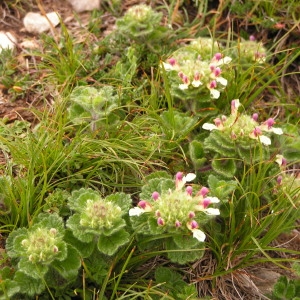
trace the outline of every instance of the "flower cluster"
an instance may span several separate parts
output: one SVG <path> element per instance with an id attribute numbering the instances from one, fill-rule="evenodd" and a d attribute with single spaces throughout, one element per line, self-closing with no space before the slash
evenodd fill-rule
<path id="1" fill-rule="evenodd" d="M 231 115 L 228 117 L 224 116 L 224 115 L 219 118 L 214 119 L 214 124 L 208 123 L 203 124 L 202 128 L 206 130 L 220 130 L 232 140 L 244 139 L 252 139 L 259 140 L 262 144 L 266 145 L 270 145 L 272 140 L 267 136 L 263 133 L 274 133 L 278 135 L 284 134 L 281 128 L 273 127 L 276 121 L 272 118 L 270 118 L 265 121 L 261 123 L 258 123 L 258 114 L 256 113 L 250 116 L 243 114 L 238 114 L 238 108 L 240 105 L 239 99 L 236 99 L 231 101 Z"/>
<path id="2" fill-rule="evenodd" d="M 90 227 L 94 229 L 99 229 L 106 228 L 110 229 L 114 225 L 115 221 L 122 217 L 122 212 L 120 207 L 109 201 L 104 200 L 99 197 L 99 199 L 88 199 L 85 206 L 81 212 L 80 225 L 84 227 Z"/>
<path id="3" fill-rule="evenodd" d="M 70 208 L 76 212 L 67 220 L 67 227 L 72 229 L 78 239 L 82 241 L 86 241 L 90 242 L 93 238 L 94 235 L 99 236 L 103 234 L 108 235 L 113 233 L 124 227 L 126 224 L 122 217 L 126 213 L 126 209 L 130 204 L 130 198 L 122 194 L 115 194 L 109 197 L 103 199 L 99 193 L 91 189 L 85 189 L 83 188 L 79 190 L 73 191 L 68 203 Z"/>
<path id="4" fill-rule="evenodd" d="M 59 249 L 58 245 L 62 240 L 62 236 L 57 234 L 57 229 L 53 228 L 50 229 L 41 227 L 36 229 L 36 230 L 28 233 L 28 237 L 25 239 L 23 239 L 21 243 L 28 256 L 29 261 L 34 263 L 38 262 L 43 263 L 51 261 L 56 257 L 58 253 L 61 249 Z"/>
<path id="5" fill-rule="evenodd" d="M 267 51 L 265 47 L 263 47 L 262 43 L 256 41 L 254 36 L 250 36 L 250 37 L 249 41 L 243 41 L 238 44 L 238 51 L 240 52 L 240 56 L 242 60 L 249 63 L 253 62 L 264 63 L 266 60 L 266 55 Z"/>
<path id="6" fill-rule="evenodd" d="M 57 260 L 61 262 L 63 260 L 67 257 L 67 245 L 63 239 L 64 239 L 65 230 L 62 218 L 61 218 L 56 214 L 40 214 L 35 220 L 36 222 L 29 228 L 20 228 L 15 231 L 8 237 L 6 247 L 7 252 L 10 257 L 19 259 L 22 265 L 30 264 L 28 265 L 37 264 L 46 271 L 48 267 L 53 261 Z"/>
<path id="7" fill-rule="evenodd" d="M 184 177 L 182 172 L 177 172 L 175 180 L 175 189 L 166 191 L 161 193 L 154 191 L 152 194 L 152 199 L 146 200 L 140 200 L 137 206 L 129 210 L 129 215 L 132 217 L 147 213 L 151 214 L 156 219 L 157 225 L 162 228 L 167 232 L 182 231 L 190 231 L 193 233 L 193 237 L 202 243 L 206 237 L 203 231 L 199 230 L 199 220 L 201 220 L 201 216 L 200 212 L 210 215 L 220 215 L 219 209 L 208 207 L 214 203 L 218 203 L 219 199 L 215 197 L 211 197 L 207 196 L 209 192 L 209 188 L 203 187 L 198 191 L 194 193 L 192 185 L 185 186 L 186 182 L 192 181 L 197 176 L 191 172 Z"/>
<path id="8" fill-rule="evenodd" d="M 159 35 L 165 30 L 160 24 L 162 17 L 162 13 L 157 12 L 153 10 L 149 5 L 141 4 L 132 6 L 128 9 L 123 17 L 117 20 L 116 24 L 119 31 L 122 34 L 133 39 L 142 38 L 142 39 L 151 36 L 149 35 L 157 34 L 156 38 L 162 37 Z"/>
<path id="9" fill-rule="evenodd" d="M 227 85 L 227 79 L 221 76 L 222 72 L 221 66 L 231 63 L 231 58 L 227 56 L 223 57 L 221 53 L 217 52 L 210 60 L 204 58 L 195 50 L 190 49 L 186 52 L 184 48 L 182 51 L 177 51 L 167 62 L 163 62 L 164 69 L 168 72 L 172 72 L 177 74 L 178 87 L 180 90 L 197 89 L 201 91 L 209 90 L 211 98 L 216 99 L 220 98 L 220 93 Z"/>

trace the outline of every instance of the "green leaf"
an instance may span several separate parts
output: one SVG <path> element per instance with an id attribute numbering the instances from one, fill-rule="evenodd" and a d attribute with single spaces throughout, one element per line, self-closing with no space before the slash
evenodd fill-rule
<path id="1" fill-rule="evenodd" d="M 66 243 L 72 246 L 80 253 L 81 257 L 86 258 L 84 257 L 89 257 L 93 251 L 95 247 L 95 243 L 92 241 L 88 243 L 83 242 L 77 239 L 73 234 L 71 230 L 67 230 L 66 234 L 65 235 L 65 239 Z"/>
<path id="2" fill-rule="evenodd" d="M 235 175 L 236 171 L 236 165 L 234 159 L 232 159 L 220 158 L 219 156 L 215 156 L 215 157 L 212 162 L 212 167 L 216 173 L 217 172 L 220 175 L 226 178 L 231 178 Z"/>
<path id="3" fill-rule="evenodd" d="M 18 271 L 19 269 L 22 273 L 26 274 L 31 277 L 36 279 L 40 279 L 44 277 L 44 276 L 48 270 L 48 265 L 39 264 L 37 263 L 33 263 L 25 258 L 24 259 L 22 258 L 18 264 Z"/>
<path id="4" fill-rule="evenodd" d="M 196 260 L 201 258 L 204 254 L 204 250 L 200 250 L 202 248 L 204 249 L 204 244 L 200 243 L 195 239 L 198 243 L 197 242 L 198 247 L 190 248 L 189 251 L 186 247 L 183 251 L 183 249 L 179 248 L 172 238 L 166 240 L 166 245 L 167 255 L 169 259 L 173 262 L 181 264 L 185 264 L 189 262 L 193 262 Z"/>
<path id="5" fill-rule="evenodd" d="M 227 199 L 228 195 L 232 193 L 236 188 L 237 186 L 237 182 L 232 180 L 222 180 L 212 174 L 208 176 L 208 183 L 210 190 L 211 194 L 220 199 Z"/>
<path id="6" fill-rule="evenodd" d="M 71 246 L 69 244 L 67 251 L 68 254 L 66 258 L 62 261 L 54 261 L 51 265 L 51 267 L 55 268 L 60 274 L 60 275 L 66 279 L 71 280 L 75 278 L 78 274 L 78 269 L 80 268 L 81 264 L 80 256 L 77 250 Z"/>
<path id="7" fill-rule="evenodd" d="M 155 271 L 155 278 L 157 283 L 166 283 L 168 287 L 171 287 L 172 289 L 181 290 L 181 289 L 186 283 L 182 280 L 182 276 L 168 267 L 158 266 Z"/>
<path id="8" fill-rule="evenodd" d="M 0 292 L 0 298 L 1 300 L 5 300 L 12 299 L 12 297 L 16 294 L 20 292 L 20 287 L 17 282 L 7 279 L 1 281 Z"/>
<path id="9" fill-rule="evenodd" d="M 175 185 L 175 184 L 174 180 L 170 179 L 160 178 L 154 178 L 150 180 L 149 181 L 146 185 L 145 184 L 142 188 L 142 190 L 140 194 L 140 199 L 145 200 L 151 200 L 152 198 L 152 194 L 155 190 L 156 191 L 161 194 L 164 192 L 166 192 L 170 189 L 174 189 Z"/>
<path id="10" fill-rule="evenodd" d="M 213 130 L 210 134 L 204 141 L 204 149 L 207 153 L 207 151 L 212 151 L 218 153 L 220 156 L 225 157 L 235 157 L 236 153 L 235 149 L 236 147 L 235 143 L 226 136 L 225 137 L 223 132 L 218 130 Z"/>
<path id="11" fill-rule="evenodd" d="M 116 193 L 110 195 L 105 198 L 106 201 L 110 201 L 119 206 L 122 210 L 124 214 L 127 214 L 130 208 L 131 208 L 132 202 L 130 195 L 123 193 Z"/>
<path id="12" fill-rule="evenodd" d="M 193 140 L 189 145 L 189 153 L 192 161 L 195 168 L 196 169 L 200 168 L 206 161 L 207 160 L 204 156 L 204 151 L 202 143 L 196 140 Z"/>
<path id="13" fill-rule="evenodd" d="M 11 232 L 8 237 L 6 241 L 6 251 L 9 257 L 14 258 L 20 258 L 20 255 L 24 255 L 24 253 L 22 245 L 22 241 L 27 238 L 27 229 L 23 228 L 19 228 Z"/>
<path id="14" fill-rule="evenodd" d="M 68 204 L 71 209 L 76 211 L 79 212 L 83 209 L 85 208 L 87 200 L 97 200 L 101 197 L 99 193 L 89 188 L 81 188 L 81 189 L 73 191 L 71 195 L 68 199 Z"/>
<path id="15" fill-rule="evenodd" d="M 190 249 L 195 247 L 196 246 L 201 247 L 200 242 L 195 238 L 191 235 L 186 235 L 183 234 L 179 235 L 174 235 L 173 238 L 174 241 L 177 246 L 182 249 Z"/>
<path id="16" fill-rule="evenodd" d="M 151 173 L 145 177 L 145 181 L 148 182 L 152 179 L 159 178 L 171 179 L 171 178 L 170 174 L 165 171 L 157 171 L 152 173 Z"/>
<path id="17" fill-rule="evenodd" d="M 129 233 L 127 232 L 123 229 L 122 229 L 118 231 L 109 236 L 107 236 L 101 235 L 99 238 L 97 246 L 98 246 L 99 251 L 103 253 L 108 255 L 112 255 L 117 251 L 119 247 L 124 245 L 129 242 Z"/>
<path id="18" fill-rule="evenodd" d="M 20 289 L 21 293 L 32 297 L 40 294 L 45 290 L 45 286 L 42 280 L 40 279 L 34 278 L 20 271 L 17 271 L 14 279 L 17 283 Z"/>
<path id="19" fill-rule="evenodd" d="M 273 292 L 276 297 L 283 298 L 285 296 L 286 284 L 282 282 L 278 282 L 274 285 Z"/>
<path id="20" fill-rule="evenodd" d="M 80 215 L 77 213 L 76 213 L 67 220 L 67 226 L 72 232 L 74 236 L 82 242 L 87 243 L 93 242 L 92 241 L 94 237 L 94 234 L 90 233 L 86 233 L 88 232 L 80 226 Z"/>

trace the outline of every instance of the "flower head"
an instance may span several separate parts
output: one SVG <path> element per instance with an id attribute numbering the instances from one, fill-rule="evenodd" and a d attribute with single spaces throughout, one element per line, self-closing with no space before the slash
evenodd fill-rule
<path id="1" fill-rule="evenodd" d="M 199 220 L 202 219 L 201 214 L 214 215 L 219 215 L 219 210 L 212 207 L 211 206 L 219 202 L 219 199 L 215 197 L 208 197 L 209 191 L 208 187 L 203 187 L 197 192 L 193 193 L 193 186 L 185 186 L 186 182 L 189 182 L 195 179 L 196 175 L 192 173 L 187 173 L 185 176 L 183 172 L 177 172 L 175 176 L 175 188 L 157 192 L 153 192 L 149 200 L 142 200 L 139 202 L 137 207 L 133 208 L 129 211 L 130 216 L 137 217 L 146 212 L 147 209 L 149 218 L 155 218 L 157 225 L 161 230 L 173 232 L 178 230 L 183 231 L 193 232 L 193 236 L 200 241 L 204 241 L 205 235 L 199 228 Z M 155 193 L 160 194 L 157 198 Z"/>

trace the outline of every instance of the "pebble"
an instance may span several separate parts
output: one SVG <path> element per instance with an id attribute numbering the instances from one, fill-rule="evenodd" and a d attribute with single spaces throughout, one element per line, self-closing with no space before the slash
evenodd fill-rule
<path id="1" fill-rule="evenodd" d="M 51 12 L 46 14 L 47 18 L 39 13 L 32 12 L 28 12 L 24 18 L 23 23 L 27 32 L 32 33 L 36 33 L 38 34 L 47 31 L 51 29 L 49 22 L 50 21 L 53 26 L 54 27 L 55 27 L 60 23 L 60 19 L 59 14 L 55 12 Z M 47 19 L 48 17 L 49 21 Z"/>
<path id="2" fill-rule="evenodd" d="M 11 49 L 13 50 L 15 48 L 17 41 L 16 37 L 9 32 L 6 32 L 0 31 L 0 54 L 3 49 Z"/>
<path id="3" fill-rule="evenodd" d="M 90 11 L 95 9 L 99 9 L 100 7 L 100 0 L 68 0 L 68 1 L 72 6 L 75 11 L 79 13 L 80 12 L 86 11 Z"/>

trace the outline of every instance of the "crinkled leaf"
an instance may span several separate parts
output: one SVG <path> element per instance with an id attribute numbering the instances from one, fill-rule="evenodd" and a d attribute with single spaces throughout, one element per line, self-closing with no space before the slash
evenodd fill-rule
<path id="1" fill-rule="evenodd" d="M 179 235 L 175 235 L 173 236 L 173 240 L 178 248 L 185 249 L 190 249 L 197 246 L 197 247 L 201 248 L 202 246 L 197 239 L 192 236 L 193 235 L 187 235 L 181 234 Z"/>
<path id="2" fill-rule="evenodd" d="M 21 293 L 32 297 L 40 294 L 45 290 L 45 286 L 42 280 L 40 279 L 34 278 L 20 271 L 17 271 L 14 279 L 17 283 L 20 289 Z"/>
<path id="3" fill-rule="evenodd" d="M 65 235 L 65 239 L 66 243 L 71 245 L 80 253 L 81 257 L 86 258 L 84 257 L 89 257 L 93 251 L 95 247 L 95 243 L 93 241 L 88 243 L 85 243 L 81 241 L 78 239 L 73 235 L 71 230 L 67 230 L 66 234 Z"/>
<path id="4" fill-rule="evenodd" d="M 168 191 L 169 189 L 173 189 L 175 188 L 175 184 L 174 180 L 170 179 L 160 178 L 156 178 L 149 180 L 149 182 L 145 185 L 142 188 L 142 190 L 140 194 L 140 199 L 145 200 L 151 200 L 152 198 L 152 193 L 155 191 L 161 194 Z"/>
<path id="5" fill-rule="evenodd" d="M 211 195 L 213 195 L 221 200 L 222 199 L 226 199 L 230 193 L 231 193 L 235 190 L 237 186 L 237 182 L 232 180 L 222 180 L 215 176 L 211 174 L 208 178 L 208 184 L 210 189 Z"/>
<path id="6" fill-rule="evenodd" d="M 120 219 L 115 220 L 112 227 L 108 228 L 104 228 L 100 231 L 95 231 L 95 234 L 102 234 L 106 236 L 110 236 L 110 235 L 115 233 L 116 232 L 117 232 L 122 228 L 126 226 L 126 224 L 125 220 L 120 218 Z"/>
<path id="7" fill-rule="evenodd" d="M 27 229 L 25 228 L 20 228 L 11 232 L 6 240 L 6 251 L 9 257 L 14 258 L 18 258 L 23 255 L 24 255 L 24 250 L 22 244 L 21 244 L 23 240 L 27 238 Z"/>
<path id="8" fill-rule="evenodd" d="M 123 213 L 124 214 L 128 213 L 129 210 L 131 206 L 132 202 L 130 195 L 121 192 L 119 193 L 112 194 L 108 196 L 107 196 L 105 200 L 113 202 L 114 204 L 120 207 Z"/>
<path id="9" fill-rule="evenodd" d="M 76 249 L 69 245 L 67 250 L 68 254 L 66 258 L 62 261 L 54 261 L 51 265 L 51 267 L 55 268 L 60 274 L 60 275 L 66 279 L 71 280 L 75 278 L 78 274 L 78 270 L 81 266 L 81 262 L 79 253 Z"/>
<path id="10" fill-rule="evenodd" d="M 171 178 L 170 174 L 165 171 L 159 171 L 151 173 L 145 177 L 145 181 L 148 182 L 152 179 L 156 178 L 160 178 L 171 179 L 172 177 Z"/>
<path id="11" fill-rule="evenodd" d="M 145 234 L 154 234 L 152 235 L 162 234 L 164 232 L 164 228 L 163 226 L 159 226 L 157 222 L 157 219 L 153 217 L 149 217 L 148 220 L 148 222 L 149 232 L 142 232 Z"/>
<path id="12" fill-rule="evenodd" d="M 0 293 L 0 300 L 3 300 L 12 299 L 12 297 L 16 294 L 20 292 L 20 287 L 17 282 L 8 279 L 4 280 L 2 278 L 1 282 Z"/>
<path id="13" fill-rule="evenodd" d="M 40 213 L 34 220 L 34 226 L 36 226 L 38 224 L 40 227 L 55 228 L 59 231 L 63 231 L 64 227 L 63 219 L 57 214 L 56 213 L 52 214 L 46 213 Z"/>
<path id="14" fill-rule="evenodd" d="M 81 189 L 73 191 L 71 195 L 68 199 L 68 204 L 70 208 L 78 212 L 79 212 L 86 207 L 87 200 L 97 200 L 101 198 L 100 194 L 96 191 L 93 190 L 89 188 L 81 188 Z"/>
<path id="15" fill-rule="evenodd" d="M 89 243 L 93 240 L 94 234 L 89 233 L 88 234 L 86 230 L 84 230 L 80 224 L 80 215 L 77 213 L 76 213 L 67 220 L 67 226 L 72 232 L 75 237 L 81 241 L 85 243 Z"/>
<path id="16" fill-rule="evenodd" d="M 129 233 L 127 232 L 123 229 L 122 229 L 118 231 L 109 236 L 105 236 L 101 235 L 99 238 L 97 246 L 98 246 L 99 251 L 103 253 L 108 255 L 112 255 L 117 251 L 119 247 L 129 242 Z"/>
<path id="17" fill-rule="evenodd" d="M 227 159 L 216 156 L 213 160 L 212 163 L 212 167 L 216 173 L 217 172 L 220 175 L 226 178 L 233 178 L 237 169 L 236 166 L 234 159 Z"/>
<path id="18" fill-rule="evenodd" d="M 202 143 L 196 140 L 193 140 L 189 145 L 189 152 L 190 156 L 195 168 L 196 169 L 202 166 L 206 161 L 206 157 L 204 157 L 204 151 Z"/>
<path id="19" fill-rule="evenodd" d="M 201 248 L 205 248 L 201 246 L 201 243 L 198 243 L 199 247 L 195 247 L 189 251 L 190 250 L 184 249 L 184 251 L 179 251 L 181 250 L 174 241 L 173 239 L 169 239 L 167 240 L 166 241 L 166 245 L 167 255 L 169 259 L 173 262 L 181 264 L 185 264 L 189 262 L 193 262 L 196 260 L 201 258 L 204 254 L 204 249 L 202 250 Z"/>
<path id="20" fill-rule="evenodd" d="M 49 266 L 47 265 L 42 264 L 38 263 L 33 263 L 27 259 L 25 257 L 23 260 L 23 258 L 19 261 L 18 266 L 18 270 L 22 271 L 21 272 L 26 274 L 31 277 L 36 279 L 43 278 L 46 273 L 48 270 Z"/>

